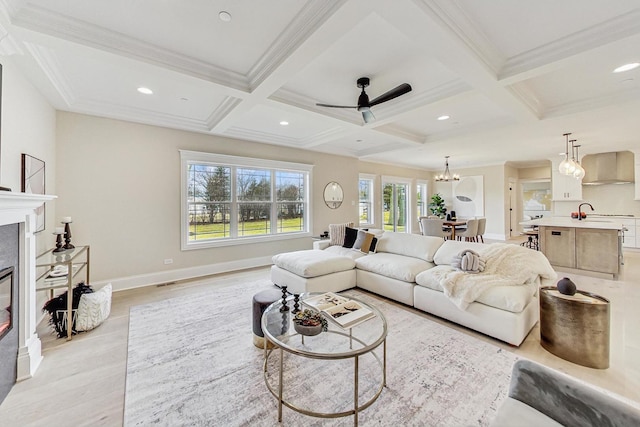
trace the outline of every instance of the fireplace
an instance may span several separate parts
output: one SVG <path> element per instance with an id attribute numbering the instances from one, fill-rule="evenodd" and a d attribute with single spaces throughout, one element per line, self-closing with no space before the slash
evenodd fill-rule
<path id="1" fill-rule="evenodd" d="M 19 224 L 0 225 L 0 402 L 4 399 L 17 379 L 17 357 L 19 348 L 18 319 L 18 305 L 19 295 L 17 266 L 19 265 Z"/>
<path id="2" fill-rule="evenodd" d="M 0 270 L 0 340 L 12 329 L 13 323 L 12 313 L 13 297 L 13 273 L 14 269 L 12 266 Z"/>
<path id="3" fill-rule="evenodd" d="M 36 276 L 35 262 L 36 252 L 36 225 L 35 210 L 45 202 L 55 199 L 56 196 L 19 193 L 0 191 L 0 271 L 3 271 L 0 282 L 0 326 L 2 331 L 0 341 L 0 403 L 16 382 L 32 377 L 36 371 L 42 359 L 40 340 L 36 332 L 36 317 L 39 312 L 36 302 L 35 282 Z M 9 325 L 7 323 L 7 307 L 10 307 Z M 8 267 L 13 271 L 5 278 L 5 275 Z M 5 290 L 11 285 L 10 291 Z"/>

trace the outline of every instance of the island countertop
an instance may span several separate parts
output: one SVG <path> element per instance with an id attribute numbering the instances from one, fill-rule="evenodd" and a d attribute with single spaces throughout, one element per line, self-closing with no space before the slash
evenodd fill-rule
<path id="1" fill-rule="evenodd" d="M 587 228 L 598 229 L 623 230 L 624 227 L 621 221 L 617 219 L 605 219 L 599 218 L 593 219 L 588 217 L 582 220 L 566 217 L 546 217 L 522 222 L 519 224 L 527 226 L 537 226 L 542 227 L 546 226 L 551 227 Z"/>

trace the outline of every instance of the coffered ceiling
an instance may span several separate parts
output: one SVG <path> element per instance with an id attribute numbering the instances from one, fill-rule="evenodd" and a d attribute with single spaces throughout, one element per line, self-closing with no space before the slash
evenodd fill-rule
<path id="1" fill-rule="evenodd" d="M 437 170 L 442 168 L 445 155 L 450 155 L 451 169 L 509 162 L 523 166 L 554 157 L 564 150 L 564 132 L 571 132 L 582 146 L 580 154 L 640 148 L 640 68 L 622 73 L 611 73 L 619 65 L 640 61 L 640 0 L 424 0 L 252 1 L 212 0 L 0 0 L 0 54 L 11 56 L 25 74 L 57 109 L 272 144 L 341 154 L 368 160 Z M 317 107 L 316 103 L 356 105 L 359 93 L 355 80 L 368 76 L 372 82 L 366 90 L 371 99 L 406 81 L 414 88 L 410 93 L 371 108 L 377 120 L 365 125 L 358 110 Z M 137 87 L 151 88 L 153 95 L 139 94 Z M 231 21 L 220 20 L 220 11 L 229 13 Z M 449 120 L 436 120 L 446 114 Z"/>

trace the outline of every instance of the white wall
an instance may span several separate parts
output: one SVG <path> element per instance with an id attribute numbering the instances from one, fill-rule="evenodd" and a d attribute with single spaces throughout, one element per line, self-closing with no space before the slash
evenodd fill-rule
<path id="1" fill-rule="evenodd" d="M 2 98 L 2 116 L 0 148 L 0 185 L 11 188 L 15 192 L 21 191 L 21 153 L 28 154 L 45 162 L 45 186 L 47 194 L 55 194 L 56 190 L 55 183 L 56 163 L 55 150 L 55 139 L 56 117 L 55 110 L 46 100 L 23 76 L 10 57 L 1 57 L 0 61 L 3 65 Z M 48 202 L 46 208 L 46 231 L 38 233 L 37 244 L 43 250 L 54 241 L 51 235 L 46 233 L 53 230 L 55 218 L 55 202 Z"/>
<path id="2" fill-rule="evenodd" d="M 625 184 L 619 185 L 607 184 L 609 185 L 589 186 L 582 186 L 582 193 L 583 201 L 592 204 L 596 213 L 613 214 L 620 214 L 625 215 L 630 214 L 640 216 L 640 200 L 634 200 L 634 193 L 635 189 L 634 184 Z M 580 201 L 572 202 L 554 202 L 554 216 L 570 216 L 571 212 L 577 212 Z M 589 213 L 590 209 L 585 206 L 585 212 Z M 635 183 L 635 185 L 640 185 L 640 183 Z"/>

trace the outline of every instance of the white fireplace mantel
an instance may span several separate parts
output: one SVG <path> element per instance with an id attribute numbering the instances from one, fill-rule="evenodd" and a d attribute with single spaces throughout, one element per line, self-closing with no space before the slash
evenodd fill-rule
<path id="1" fill-rule="evenodd" d="M 53 195 L 43 195 L 9 192 L 0 191 L 0 225 L 19 224 L 19 246 L 20 250 L 18 272 L 19 270 L 19 314 L 18 325 L 19 335 L 17 367 L 17 379 L 22 380 L 32 377 L 42 360 L 40 340 L 36 333 L 36 316 L 37 312 L 35 284 L 36 278 L 36 241 L 34 233 L 36 224 L 35 210 L 44 203 L 58 197 Z"/>

